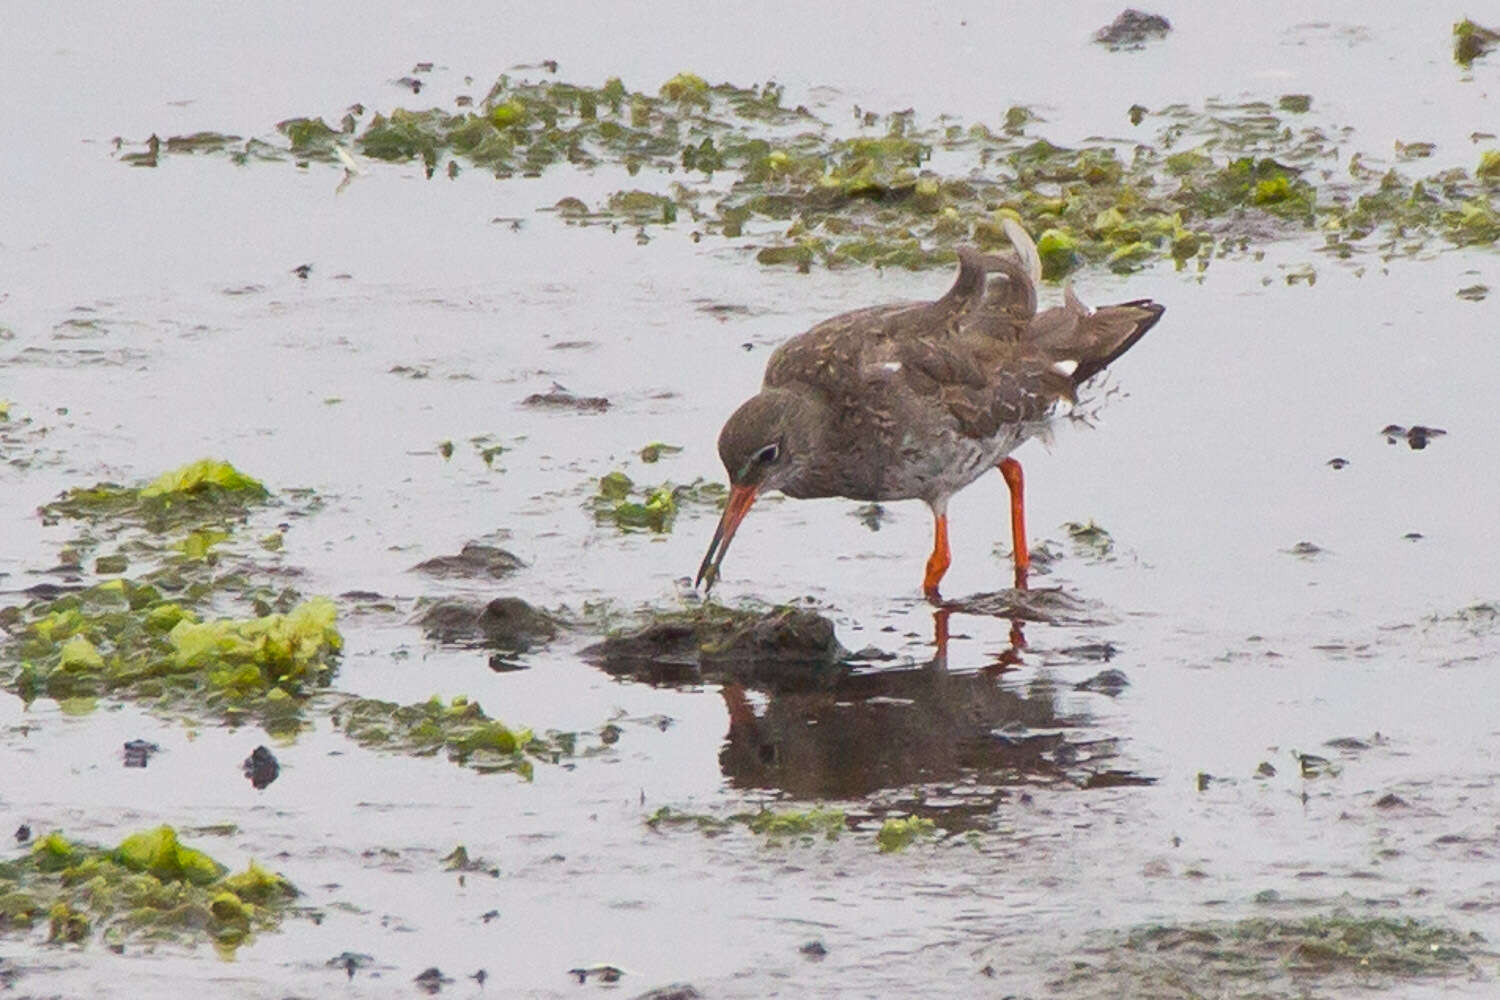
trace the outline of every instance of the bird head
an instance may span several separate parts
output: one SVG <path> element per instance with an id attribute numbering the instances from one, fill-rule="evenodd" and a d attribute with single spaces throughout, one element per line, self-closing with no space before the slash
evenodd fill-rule
<path id="1" fill-rule="evenodd" d="M 780 490 L 791 495 L 802 495 L 798 488 L 807 471 L 807 463 L 823 425 L 817 406 L 803 395 L 785 390 L 767 389 L 743 403 L 723 426 L 717 446 L 729 479 L 731 495 L 697 575 L 695 585 L 706 583 L 705 594 L 711 588 L 734 534 L 759 493 L 764 490 Z"/>

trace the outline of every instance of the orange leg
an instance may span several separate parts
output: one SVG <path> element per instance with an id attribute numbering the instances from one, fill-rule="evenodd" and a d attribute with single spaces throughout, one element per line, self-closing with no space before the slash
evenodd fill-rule
<path id="1" fill-rule="evenodd" d="M 937 587 L 951 563 L 951 555 L 948 539 L 946 514 L 935 515 L 934 549 L 926 564 L 923 588 L 925 597 L 934 604 L 942 602 Z"/>
<path id="2" fill-rule="evenodd" d="M 1029 552 L 1026 540 L 1022 467 L 1018 461 L 1008 457 L 1001 460 L 998 466 L 1009 488 L 1011 501 L 1011 523 L 1013 539 L 1013 555 L 1015 571 L 1015 589 L 1026 590 L 1029 566 Z"/>

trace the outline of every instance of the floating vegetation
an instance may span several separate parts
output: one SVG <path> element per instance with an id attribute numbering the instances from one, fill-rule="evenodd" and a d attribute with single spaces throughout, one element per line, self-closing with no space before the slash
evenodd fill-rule
<path id="1" fill-rule="evenodd" d="M 1040 120 L 1030 108 L 1012 107 L 998 123 L 923 122 L 910 110 L 883 115 L 856 109 L 851 125 L 830 125 L 803 107 L 784 106 L 784 89 L 774 83 L 744 88 L 683 73 L 651 92 L 630 90 L 616 77 L 599 87 L 501 76 L 482 99 L 463 98 L 456 109 L 353 110 L 335 126 L 307 117 L 282 121 L 277 141 L 241 140 L 215 133 L 148 141 L 146 153 L 123 153 L 121 161 L 142 165 L 164 155 L 220 151 L 242 161 L 271 157 L 342 165 L 353 153 L 390 163 L 421 162 L 432 177 L 441 165 L 486 170 L 501 179 L 538 176 L 546 170 L 621 166 L 642 185 L 613 192 L 594 206 L 572 196 L 547 207 L 569 224 L 691 225 L 695 238 L 706 233 L 743 241 L 762 264 L 808 270 L 814 265 L 947 266 L 958 243 L 1004 249 L 1001 216 L 1014 213 L 1037 232 L 1046 277 L 1055 280 L 1084 265 L 1129 272 L 1165 259 L 1202 269 L 1214 258 L 1283 235 L 1322 233 L 1327 251 L 1342 259 L 1373 249 L 1386 256 L 1411 255 L 1434 239 L 1457 245 L 1493 245 L 1500 236 L 1491 150 L 1474 173 L 1458 167 L 1411 179 L 1345 148 L 1352 132 L 1312 118 L 1313 96 L 1293 93 L 1268 100 L 1149 108 L 1134 103 L 1121 115 L 1145 135 L 1062 146 L 1036 133 Z M 1464 62 L 1489 46 L 1493 33 L 1466 20 L 1455 27 L 1456 55 Z M 528 404 L 581 406 L 542 394 Z M 647 186 L 644 172 L 673 180 Z"/>
<path id="2" fill-rule="evenodd" d="M 876 836 L 877 843 L 881 853 L 893 853 L 903 851 L 918 839 L 935 835 L 937 826 L 933 820 L 918 816 L 888 818 L 882 824 Z"/>
<path id="3" fill-rule="evenodd" d="M 680 507 L 684 504 L 720 506 L 728 494 L 723 484 L 698 479 L 688 485 L 674 485 L 668 482 L 653 486 L 639 486 L 624 472 L 616 470 L 599 479 L 597 494 L 590 501 L 596 521 L 611 522 L 624 531 L 670 532 Z M 664 450 L 677 450 L 665 445 L 653 445 L 643 449 L 642 461 L 655 462 Z"/>
<path id="4" fill-rule="evenodd" d="M 66 518 L 94 521 L 105 519 L 142 526 L 156 534 L 187 525 L 199 525 L 210 519 L 242 518 L 249 508 L 266 500 L 270 494 L 261 482 L 241 472 L 228 462 L 205 458 L 167 472 L 143 487 L 123 487 L 109 482 L 69 490 L 40 510 L 43 520 L 53 523 Z"/>
<path id="5" fill-rule="evenodd" d="M 717 836 L 741 825 L 753 833 L 765 836 L 767 846 L 780 846 L 789 841 L 810 845 L 818 840 L 833 841 L 848 829 L 848 818 L 843 810 L 818 806 L 805 810 L 762 810 L 752 813 L 738 813 L 722 818 L 707 814 L 683 812 L 663 805 L 645 820 L 647 826 L 658 831 L 669 828 L 692 828 L 709 836 Z"/>
<path id="6" fill-rule="evenodd" d="M 1063 526 L 1067 532 L 1075 553 L 1088 558 L 1093 561 L 1105 561 L 1111 557 L 1114 549 L 1114 540 L 1107 530 L 1091 520 L 1085 523 L 1075 522 L 1066 522 Z"/>
<path id="7" fill-rule="evenodd" d="M 310 694 L 326 686 L 333 673 L 343 641 L 335 625 L 336 609 L 327 598 L 313 598 L 282 611 L 244 618 L 198 618 L 191 593 L 176 597 L 151 583 L 118 578 L 1 613 L 9 637 L 0 660 L 0 681 L 21 698 L 92 699 L 107 695 L 143 702 L 164 709 L 196 708 L 235 722 L 252 715 L 272 729 L 297 729 L 299 708 Z"/>
<path id="8" fill-rule="evenodd" d="M 1048 984 L 1053 991 L 1071 996 L 1206 996 L 1243 997 L 1332 995 L 1377 990 L 1382 980 L 1480 975 L 1473 958 L 1490 955 L 1482 937 L 1416 919 L 1353 915 L 1340 909 L 1332 914 L 1293 919 L 1255 917 L 1238 921 L 1146 926 L 1106 938 L 1067 957 L 1066 970 Z"/>
<path id="9" fill-rule="evenodd" d="M 111 946 L 144 939 L 191 944 L 206 938 L 222 949 L 232 949 L 247 941 L 255 931 L 276 930 L 298 892 L 286 879 L 251 862 L 244 872 L 227 875 L 227 868 L 204 853 L 181 843 L 172 827 L 166 826 L 129 835 L 113 850 L 71 842 L 58 831 L 39 838 L 22 857 L 0 863 L 0 934 L 25 934 L 46 925 L 48 943 L 77 944 L 98 937 Z"/>
<path id="10" fill-rule="evenodd" d="M 342 643 L 333 602 L 265 586 L 257 561 L 281 549 L 280 532 L 258 539 L 238 536 L 238 529 L 272 498 L 263 484 L 226 462 L 206 458 L 170 471 L 141 487 L 105 483 L 70 490 L 40 511 L 44 521 L 75 523 L 78 534 L 60 551 L 57 571 L 66 582 L 25 591 L 24 602 L 0 610 L 0 684 L 27 701 L 42 697 L 56 699 L 75 711 L 87 710 L 101 697 L 128 699 L 162 711 L 218 718 L 233 724 L 254 717 L 270 730 L 290 734 L 302 725 L 301 709 L 309 696 L 329 684 Z M 116 548 L 92 559 L 93 579 L 89 580 L 85 555 L 108 539 Z M 225 597 L 250 605 L 250 613 L 226 613 Z"/>
<path id="11" fill-rule="evenodd" d="M 1486 28 L 1466 18 L 1453 25 L 1454 51 L 1454 60 L 1462 66 L 1467 66 L 1476 59 L 1485 55 L 1495 46 L 1500 43 L 1500 31 Z"/>
<path id="12" fill-rule="evenodd" d="M 529 781 L 533 778 L 535 759 L 553 763 L 578 755 L 587 756 L 603 752 L 618 736 L 617 728 L 603 727 L 598 744 L 582 745 L 582 734 L 550 732 L 541 736 L 526 728 L 516 729 L 486 715 L 479 704 L 460 695 L 446 702 L 436 696 L 418 704 L 401 705 L 376 699 L 352 697 L 340 702 L 332 713 L 333 723 L 354 741 L 366 747 L 423 756 L 445 754 L 451 761 L 483 773 L 511 772 Z M 601 736 L 606 729 L 611 731 L 613 739 Z"/>

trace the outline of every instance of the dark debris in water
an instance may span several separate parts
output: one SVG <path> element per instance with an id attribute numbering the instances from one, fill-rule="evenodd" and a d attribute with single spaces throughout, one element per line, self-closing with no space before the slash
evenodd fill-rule
<path id="1" fill-rule="evenodd" d="M 1413 450 L 1423 450 L 1435 438 L 1445 436 L 1448 432 L 1443 429 L 1421 425 L 1406 427 L 1390 423 L 1380 431 L 1389 445 L 1404 441 Z"/>
<path id="2" fill-rule="evenodd" d="M 522 654 L 555 638 L 559 628 L 557 620 L 518 597 L 506 596 L 482 602 L 459 599 L 441 599 L 430 604 L 420 612 L 418 620 L 426 636 L 433 641 L 470 648 L 485 648 Z"/>
<path id="3" fill-rule="evenodd" d="M 256 790 L 263 790 L 276 780 L 280 773 L 280 763 L 267 747 L 260 745 L 255 748 L 242 764 L 242 773 Z"/>
<path id="4" fill-rule="evenodd" d="M 576 978 L 578 984 L 582 985 L 591 980 L 595 980 L 601 983 L 610 984 L 618 982 L 625 974 L 624 970 L 610 964 L 596 964 L 588 966 L 576 967 L 568 970 L 568 974 Z"/>
<path id="5" fill-rule="evenodd" d="M 1025 590 L 1009 589 L 995 592 L 983 593 L 945 602 L 945 606 L 957 611 L 1000 618 L 1055 624 L 1096 625 L 1109 624 L 1102 609 L 1059 588 L 1033 588 Z"/>
<path id="6" fill-rule="evenodd" d="M 1095 41 L 1106 46 L 1113 51 L 1141 49 L 1146 43 L 1164 38 L 1171 30 L 1171 25 L 1167 18 L 1128 7 L 1110 24 L 1099 30 L 1095 35 Z"/>
<path id="7" fill-rule="evenodd" d="M 123 743 L 123 763 L 126 768 L 146 768 L 152 755 L 160 751 L 160 746 L 156 743 L 140 739 L 133 739 Z"/>
<path id="8" fill-rule="evenodd" d="M 567 410 L 580 413 L 601 413 L 610 409 L 610 402 L 606 397 L 592 396 L 578 396 L 559 386 L 555 386 L 546 393 L 534 393 L 524 399 L 522 405 L 532 408 L 559 410 Z"/>
<path id="9" fill-rule="evenodd" d="M 649 990 L 637 996 L 632 1000 L 701 1000 L 703 994 L 690 984 L 684 983 L 673 983 Z"/>
<path id="10" fill-rule="evenodd" d="M 439 577 L 454 577 L 500 579 L 513 573 L 526 565 L 521 559 L 508 551 L 499 547 L 477 542 L 467 542 L 458 554 L 430 558 L 412 567 L 417 571 Z"/>
<path id="11" fill-rule="evenodd" d="M 443 974 L 438 967 L 434 966 L 426 969 L 417 975 L 413 981 L 422 991 L 430 995 L 435 995 L 440 992 L 443 987 L 452 983 L 453 979 Z"/>
<path id="12" fill-rule="evenodd" d="M 1097 692 L 1112 697 L 1119 695 L 1129 684 L 1128 678 L 1123 672 L 1113 669 L 1107 669 L 1075 685 L 1076 690 Z"/>

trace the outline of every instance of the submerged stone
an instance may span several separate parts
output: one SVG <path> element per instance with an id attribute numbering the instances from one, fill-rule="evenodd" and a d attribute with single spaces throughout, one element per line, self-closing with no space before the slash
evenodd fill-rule
<path id="1" fill-rule="evenodd" d="M 520 598 L 508 596 L 482 603 L 457 599 L 443 599 L 432 604 L 422 612 L 419 621 L 428 638 L 439 642 L 463 646 L 493 648 L 511 652 L 525 652 L 554 638 L 558 630 L 557 621 Z"/>
<path id="2" fill-rule="evenodd" d="M 527 565 L 518 557 L 502 548 L 477 542 L 464 543 L 460 552 L 456 555 L 433 557 L 412 567 L 417 571 L 440 577 L 486 577 L 492 579 L 500 579 Z"/>
<path id="3" fill-rule="evenodd" d="M 844 672 L 849 653 L 838 641 L 831 620 L 814 612 L 795 608 L 781 608 L 766 612 L 737 611 L 709 605 L 694 611 L 663 616 L 636 630 L 611 636 L 581 651 L 584 658 L 612 674 L 626 674 L 657 683 L 680 683 L 709 678 L 814 687 Z"/>
<path id="4" fill-rule="evenodd" d="M 1171 25 L 1167 18 L 1128 7 L 1109 25 L 1096 32 L 1095 41 L 1115 51 L 1142 48 L 1148 42 L 1163 38 L 1171 31 Z"/>

